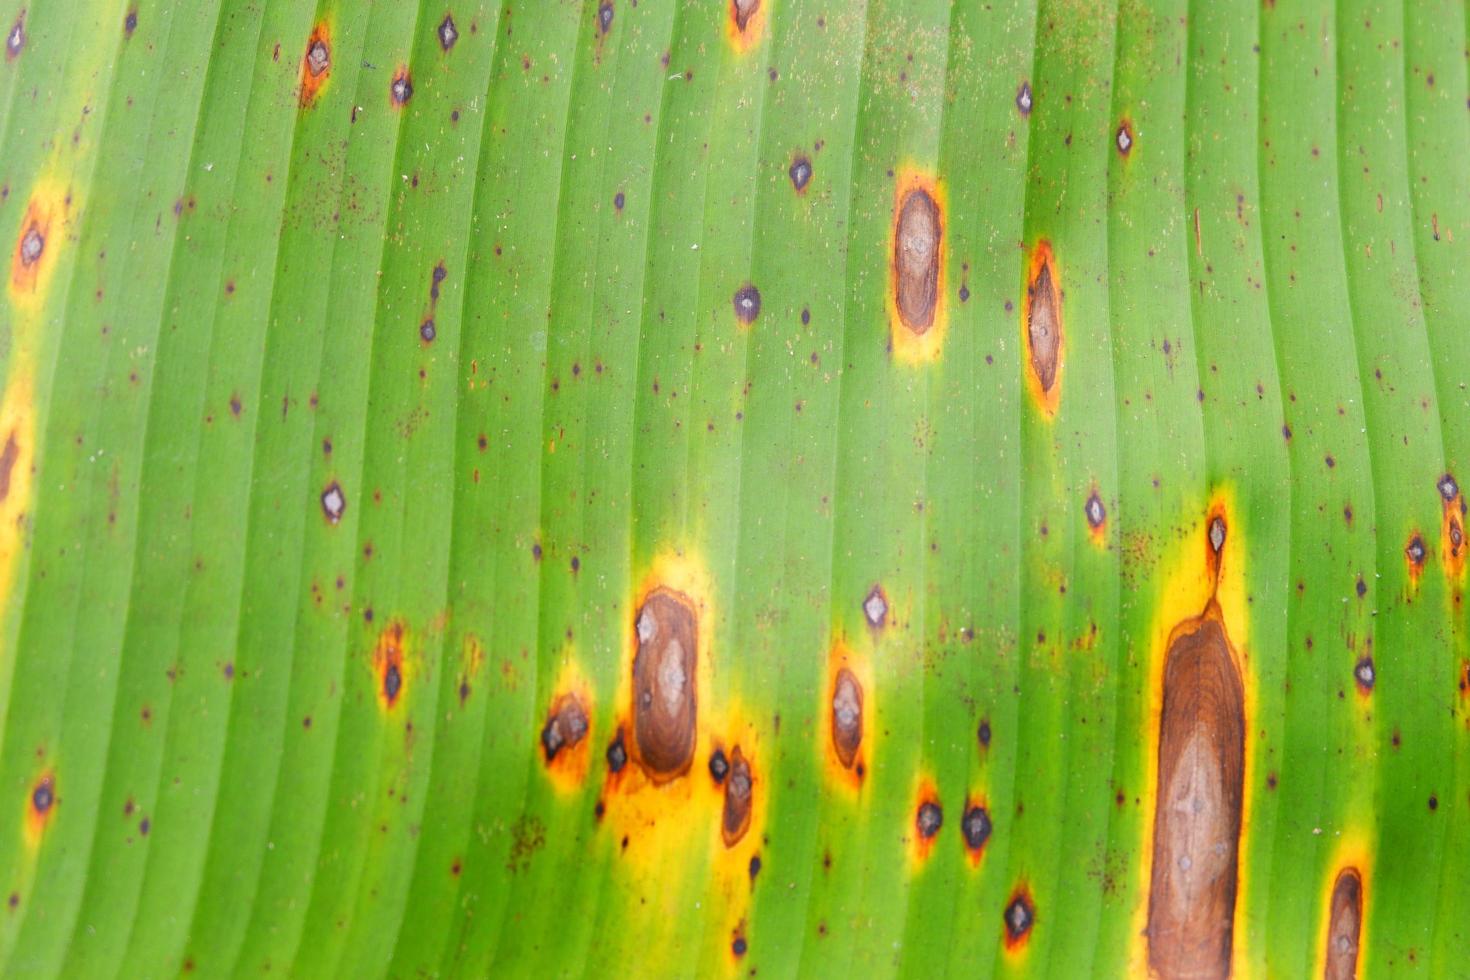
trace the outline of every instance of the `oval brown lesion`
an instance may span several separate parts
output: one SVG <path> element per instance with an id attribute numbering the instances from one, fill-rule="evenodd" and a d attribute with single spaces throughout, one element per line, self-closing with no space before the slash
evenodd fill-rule
<path id="1" fill-rule="evenodd" d="M 1177 631 L 1166 652 L 1158 754 L 1158 789 L 1155 807 L 1152 864 L 1147 933 L 1149 964 L 1155 975 L 1164 978 L 1223 978 L 1230 975 L 1243 795 L 1245 729 L 1243 688 L 1225 630 L 1216 616 L 1206 614 L 1194 627 Z"/>
<path id="2" fill-rule="evenodd" d="M 900 320 L 914 334 L 923 335 L 935 324 L 942 236 L 942 220 L 939 207 L 927 189 L 921 187 L 910 190 L 901 200 L 895 227 L 893 250 L 895 301 Z"/>
<path id="3" fill-rule="evenodd" d="M 1347 867 L 1339 873 L 1335 882 L 1330 903 L 1324 977 L 1328 980 L 1354 980 L 1358 974 L 1357 969 L 1362 919 L 1362 880 L 1356 868 Z"/>
<path id="4" fill-rule="evenodd" d="M 730 755 L 728 776 L 725 781 L 725 787 L 721 831 L 725 847 L 733 847 L 744 836 L 750 825 L 752 812 L 754 781 L 752 768 L 738 745 Z"/>
<path id="5" fill-rule="evenodd" d="M 687 598 L 667 588 L 658 588 L 647 597 L 635 617 L 637 648 L 633 663 L 633 725 L 638 757 L 645 771 L 658 783 L 675 778 L 688 770 L 695 751 L 697 716 L 697 660 L 698 626 L 693 607 Z"/>
<path id="6" fill-rule="evenodd" d="M 863 736 L 863 712 L 864 696 L 861 684 L 850 669 L 843 667 L 838 671 L 833 688 L 831 708 L 833 747 L 844 768 L 851 769 L 855 763 Z"/>
<path id="7" fill-rule="evenodd" d="M 1029 288 L 1028 321 L 1027 325 L 1031 368 L 1042 391 L 1049 394 L 1056 383 L 1062 338 L 1062 329 L 1058 289 L 1054 281 L 1050 262 L 1043 262 Z"/>
<path id="8" fill-rule="evenodd" d="M 541 732 L 541 742 L 546 762 L 551 763 L 562 750 L 574 748 L 587 736 L 590 727 L 586 710 L 581 701 L 574 693 L 567 693 L 556 699 Z"/>

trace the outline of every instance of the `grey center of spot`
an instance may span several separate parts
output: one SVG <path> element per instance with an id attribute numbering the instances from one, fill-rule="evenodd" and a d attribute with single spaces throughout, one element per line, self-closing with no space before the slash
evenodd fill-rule
<path id="1" fill-rule="evenodd" d="M 9 48 L 13 53 L 19 50 L 23 42 L 24 36 L 21 26 L 17 24 L 10 33 L 7 40 L 7 44 Z"/>
<path id="2" fill-rule="evenodd" d="M 458 36 L 457 31 L 452 19 L 447 18 L 440 25 L 439 33 L 441 44 L 446 49 L 453 45 Z"/>
<path id="3" fill-rule="evenodd" d="M 1020 932 L 1024 928 L 1026 921 L 1026 914 L 1024 908 L 1018 903 L 1012 906 L 1010 913 L 1010 922 L 1014 932 Z"/>
<path id="4" fill-rule="evenodd" d="M 313 75 L 320 75 L 329 65 L 329 53 L 325 44 L 319 40 L 312 44 L 308 53 L 308 68 Z"/>
<path id="5" fill-rule="evenodd" d="M 1214 551 L 1219 552 L 1223 546 L 1225 535 L 1225 530 L 1223 522 L 1219 518 L 1215 518 L 1211 523 L 1209 533 L 1209 540 Z"/>
<path id="6" fill-rule="evenodd" d="M 23 238 L 21 248 L 21 255 L 23 263 L 28 265 L 35 262 L 40 256 L 44 246 L 44 240 L 36 228 L 32 227 L 28 230 Z"/>
<path id="7" fill-rule="evenodd" d="M 1117 136 L 1117 144 L 1119 149 L 1124 152 L 1127 152 L 1131 145 L 1132 141 L 1127 129 L 1119 129 Z"/>
<path id="8" fill-rule="evenodd" d="M 833 701 L 834 714 L 840 726 L 850 728 L 856 724 L 859 714 L 859 708 L 855 693 L 850 684 L 841 684 L 838 689 Z"/>
<path id="9" fill-rule="evenodd" d="M 651 611 L 645 608 L 639 618 L 637 626 L 639 641 L 646 644 L 651 641 L 657 634 L 657 623 Z"/>
<path id="10" fill-rule="evenodd" d="M 864 606 L 865 614 L 870 623 L 875 626 L 881 624 L 887 612 L 887 605 L 882 595 L 875 590 L 865 601 Z"/>

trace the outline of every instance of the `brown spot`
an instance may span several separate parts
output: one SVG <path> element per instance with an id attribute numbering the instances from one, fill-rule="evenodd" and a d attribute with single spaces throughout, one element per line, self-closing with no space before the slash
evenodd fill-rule
<path id="1" fill-rule="evenodd" d="M 3 450 L 0 450 L 0 503 L 4 502 L 8 497 L 13 470 L 19 455 L 19 448 L 15 432 L 13 430 L 7 437 Z"/>
<path id="2" fill-rule="evenodd" d="M 1147 930 L 1150 966 L 1159 977 L 1226 977 L 1230 974 L 1244 767 L 1244 695 L 1227 636 L 1215 615 L 1209 615 L 1177 632 L 1166 654 L 1158 755 L 1158 784 Z"/>
<path id="3" fill-rule="evenodd" d="M 732 847 L 744 836 L 751 822 L 754 777 L 750 765 L 737 745 L 731 755 L 729 776 L 725 783 L 724 803 L 722 816 L 721 833 L 726 847 Z"/>
<path id="4" fill-rule="evenodd" d="M 1050 395 L 1057 379 L 1063 340 L 1059 293 L 1054 281 L 1049 247 L 1028 287 L 1027 319 L 1026 324 L 1031 372 L 1044 397 Z"/>
<path id="5" fill-rule="evenodd" d="M 732 297 L 732 304 L 736 318 L 743 325 L 747 326 L 753 323 L 759 315 L 761 307 L 761 297 L 759 291 L 754 285 L 748 283 L 739 288 Z"/>
<path id="6" fill-rule="evenodd" d="M 927 189 L 918 187 L 909 191 L 902 199 L 898 207 L 893 244 L 893 268 L 895 301 L 900 320 L 914 334 L 922 335 L 934 325 L 937 305 L 939 272 L 943 228 L 939 207 Z"/>
<path id="7" fill-rule="evenodd" d="M 406 66 L 399 66 L 390 84 L 390 101 L 396 107 L 401 107 L 407 104 L 413 94 L 413 87 L 410 74 Z"/>
<path id="8" fill-rule="evenodd" d="M 697 621 L 691 602 L 683 595 L 661 586 L 646 598 L 635 619 L 637 650 L 633 661 L 634 733 L 640 761 L 654 782 L 662 782 L 684 774 L 691 762 L 695 745 L 697 714 Z"/>
<path id="9" fill-rule="evenodd" d="M 1034 903 L 1024 884 L 1014 892 L 1005 908 L 1003 915 L 1006 948 L 1013 951 L 1021 947 L 1026 941 L 1035 922 L 1036 913 Z"/>
<path id="10" fill-rule="evenodd" d="M 556 698 L 541 733 L 540 738 L 546 762 L 550 763 L 562 749 L 574 747 L 587 736 L 589 725 L 585 708 L 575 694 L 568 693 Z"/>
<path id="11" fill-rule="evenodd" d="M 1342 870 L 1337 876 L 1331 896 L 1324 975 L 1325 980 L 1353 980 L 1358 976 L 1357 967 L 1362 919 L 1362 881 L 1357 869 L 1349 867 Z"/>
<path id="12" fill-rule="evenodd" d="M 793 159 L 788 170 L 788 174 L 795 189 L 798 193 L 804 192 L 811 178 L 813 172 L 811 160 L 805 154 L 798 154 Z"/>
<path id="13" fill-rule="evenodd" d="M 730 12 L 736 27 L 742 33 L 748 28 L 751 19 L 760 10 L 761 0 L 730 0 Z"/>
<path id="14" fill-rule="evenodd" d="M 856 676 L 846 666 L 838 671 L 834 685 L 831 705 L 833 745 L 841 764 L 850 770 L 856 759 L 863 735 L 863 710 L 864 696 L 862 687 Z"/>

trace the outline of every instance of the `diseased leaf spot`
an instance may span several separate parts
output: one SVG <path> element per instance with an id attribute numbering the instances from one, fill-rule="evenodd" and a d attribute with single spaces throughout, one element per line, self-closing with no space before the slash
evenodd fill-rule
<path id="1" fill-rule="evenodd" d="M 1354 668 L 1354 677 L 1359 690 L 1366 695 L 1373 690 L 1376 679 L 1375 665 L 1372 656 L 1364 656 L 1357 661 Z"/>
<path id="2" fill-rule="evenodd" d="M 38 816 L 45 816 L 52 808 L 55 802 L 55 795 L 52 777 L 48 776 L 42 778 L 32 790 L 31 799 L 31 807 Z"/>
<path id="3" fill-rule="evenodd" d="M 1033 107 L 1032 92 L 1028 82 L 1023 82 L 1017 92 L 1015 102 L 1018 110 L 1023 117 L 1028 117 Z"/>
<path id="4" fill-rule="evenodd" d="M 131 38 L 137 27 L 138 19 L 137 7 L 128 9 L 124 22 L 125 38 Z"/>
<path id="5" fill-rule="evenodd" d="M 329 48 L 326 42 L 322 40 L 314 40 L 309 46 L 306 58 L 306 67 L 313 77 L 320 76 L 330 68 L 330 55 Z"/>
<path id="6" fill-rule="evenodd" d="M 695 746 L 697 711 L 696 667 L 698 626 L 692 605 L 684 595 L 662 587 L 651 593 L 637 613 L 635 622 L 638 643 L 633 665 L 634 727 L 639 758 L 648 774 L 658 783 L 682 775 L 690 766 Z"/>
<path id="7" fill-rule="evenodd" d="M 1358 975 L 1358 959 L 1362 918 L 1362 881 L 1357 869 L 1349 867 L 1338 873 L 1331 896 L 1324 975 L 1324 980 L 1354 980 Z"/>
<path id="8" fill-rule="evenodd" d="M 611 0 L 605 0 L 598 6 L 597 17 L 600 31 L 604 36 L 610 31 L 614 18 L 614 8 Z"/>
<path id="9" fill-rule="evenodd" d="M 915 818 L 915 827 L 921 838 L 928 840 L 933 838 L 939 831 L 943 824 L 943 813 L 940 805 L 932 801 L 925 801 L 918 807 Z"/>
<path id="10" fill-rule="evenodd" d="M 761 297 L 758 289 L 753 285 L 748 283 L 736 291 L 732 299 L 735 316 L 740 323 L 747 326 L 753 323 L 759 315 L 761 307 Z"/>
<path id="11" fill-rule="evenodd" d="M 742 936 L 737 935 L 733 940 L 731 947 L 733 955 L 737 958 L 743 957 L 748 952 L 748 945 L 746 939 Z"/>
<path id="12" fill-rule="evenodd" d="M 31 267 L 42 257 L 46 241 L 37 224 L 32 223 L 25 232 L 22 238 L 20 246 L 20 256 L 23 267 Z"/>
<path id="13" fill-rule="evenodd" d="M 1415 571 L 1421 570 L 1427 555 L 1427 550 L 1421 535 L 1416 532 L 1411 538 L 1405 550 L 1406 557 Z"/>
<path id="14" fill-rule="evenodd" d="M 8 499 L 13 471 L 19 456 L 19 447 L 15 433 L 13 430 L 7 437 L 4 447 L 0 454 L 0 504 Z"/>
<path id="15" fill-rule="evenodd" d="M 1029 895 L 1022 890 L 1013 894 L 1004 911 L 1003 915 L 1007 946 L 1013 948 L 1021 944 L 1028 936 L 1035 922 L 1035 910 Z"/>
<path id="16" fill-rule="evenodd" d="M 346 505 L 345 496 L 339 484 L 333 480 L 321 494 L 321 505 L 326 519 L 332 524 L 337 524 L 344 514 Z"/>
<path id="17" fill-rule="evenodd" d="M 747 28 L 751 19 L 758 11 L 761 5 L 761 0 L 730 0 L 731 13 L 737 29 L 743 33 Z"/>
<path id="18" fill-rule="evenodd" d="M 1437 481 L 1437 487 L 1443 499 L 1447 502 L 1453 501 L 1459 494 L 1459 490 L 1457 482 L 1452 474 L 1446 473 Z"/>
<path id="19" fill-rule="evenodd" d="M 550 763 L 563 748 L 570 748 L 580 743 L 587 734 L 589 726 L 585 709 L 575 694 L 568 693 L 557 699 L 542 729 L 540 738 L 546 762 Z"/>
<path id="20" fill-rule="evenodd" d="M 1223 549 L 1226 540 L 1227 530 L 1224 520 L 1220 516 L 1214 516 L 1210 520 L 1208 528 L 1208 541 L 1213 553 L 1219 555 Z"/>
<path id="21" fill-rule="evenodd" d="M 901 322 L 916 335 L 923 335 L 934 325 L 938 298 L 939 265 L 941 252 L 942 222 L 938 205 L 926 189 L 919 187 L 911 190 L 904 196 L 899 206 L 893 245 L 894 284 L 896 305 Z"/>
<path id="22" fill-rule="evenodd" d="M 613 740 L 606 751 L 606 760 L 610 773 L 619 774 L 627 764 L 627 755 L 622 728 L 619 728 Z"/>
<path id="23" fill-rule="evenodd" d="M 434 318 L 430 317 L 425 319 L 420 325 L 419 332 L 421 340 L 425 343 L 432 343 L 437 336 Z"/>
<path id="24" fill-rule="evenodd" d="M 1089 525 L 1094 529 L 1101 528 L 1106 518 L 1106 509 L 1095 490 L 1088 498 L 1084 507 L 1085 515 Z"/>
<path id="25" fill-rule="evenodd" d="M 399 701 L 405 685 L 405 629 L 402 621 L 394 620 L 387 625 L 379 636 L 373 652 L 373 668 L 377 678 L 377 689 L 380 705 L 385 711 L 391 711 Z"/>
<path id="26" fill-rule="evenodd" d="M 1052 276 L 1051 262 L 1047 260 L 1042 262 L 1029 288 L 1028 331 L 1031 369 L 1043 393 L 1049 393 L 1056 382 L 1062 338 L 1062 330 L 1058 292 Z"/>
<path id="27" fill-rule="evenodd" d="M 983 848 L 992 832 L 992 825 L 990 817 L 986 809 L 977 804 L 969 806 L 962 818 L 961 829 L 967 847 L 973 851 L 978 851 Z"/>
<path id="28" fill-rule="evenodd" d="M 383 692 L 385 697 L 390 704 L 395 703 L 402 689 L 401 668 L 396 664 L 390 664 L 386 670 L 383 683 Z"/>
<path id="29" fill-rule="evenodd" d="M 986 720 L 982 720 L 979 725 L 977 735 L 980 746 L 982 750 L 988 749 L 992 735 L 990 723 Z"/>
<path id="30" fill-rule="evenodd" d="M 727 848 L 732 847 L 742 839 L 749 827 L 751 821 L 754 778 L 751 767 L 737 745 L 732 751 L 729 776 L 725 784 L 724 802 L 721 829 L 723 842 Z"/>
<path id="31" fill-rule="evenodd" d="M 1115 144 L 1120 154 L 1125 158 L 1129 156 L 1134 143 L 1134 139 L 1129 121 L 1125 120 L 1119 126 L 1115 135 Z"/>
<path id="32" fill-rule="evenodd" d="M 400 67 L 390 83 L 390 97 L 393 104 L 398 107 L 406 105 L 412 96 L 414 92 L 410 74 L 407 69 Z"/>
<path id="33" fill-rule="evenodd" d="M 23 50 L 26 40 L 26 34 L 24 28 L 24 12 L 18 15 L 6 40 L 6 51 L 8 60 L 14 60 Z"/>
<path id="34" fill-rule="evenodd" d="M 875 628 L 882 628 L 885 624 L 889 608 L 886 595 L 880 585 L 875 584 L 865 598 L 863 604 L 863 611 L 869 625 Z"/>
<path id="35" fill-rule="evenodd" d="M 619 191 L 615 194 L 613 202 L 616 210 L 620 212 L 624 208 L 626 201 L 625 195 L 623 191 Z"/>
<path id="36" fill-rule="evenodd" d="M 453 47 L 459 36 L 452 15 L 446 13 L 437 30 L 438 39 L 442 49 L 447 52 Z"/>
<path id="37" fill-rule="evenodd" d="M 805 154 L 798 154 L 792 161 L 788 169 L 788 174 L 793 186 L 798 193 L 804 192 L 812 176 L 813 172 L 811 160 Z"/>
<path id="38" fill-rule="evenodd" d="M 835 751 L 842 765 L 850 770 L 856 759 L 863 737 L 863 714 L 864 694 L 861 684 L 850 669 L 843 667 L 837 673 L 832 696 L 832 738 Z"/>
<path id="39" fill-rule="evenodd" d="M 722 749 L 716 748 L 711 755 L 708 764 L 709 773 L 714 782 L 718 785 L 723 783 L 729 771 L 729 763 Z"/>
<path id="40" fill-rule="evenodd" d="M 1158 754 L 1158 784 L 1147 930 L 1149 964 L 1160 977 L 1227 977 L 1230 972 L 1242 809 L 1245 736 L 1244 694 L 1225 631 L 1217 619 L 1209 616 L 1171 641 L 1165 660 Z"/>

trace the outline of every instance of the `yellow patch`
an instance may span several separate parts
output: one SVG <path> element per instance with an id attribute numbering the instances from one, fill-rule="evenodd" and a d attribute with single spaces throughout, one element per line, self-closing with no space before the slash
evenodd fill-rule
<path id="1" fill-rule="evenodd" d="M 26 520 L 31 502 L 33 471 L 35 460 L 34 412 L 31 374 L 28 366 L 18 361 L 12 364 L 12 370 L 0 406 L 0 617 L 8 601 L 19 557 L 26 545 Z"/>
<path id="2" fill-rule="evenodd" d="M 743 29 L 739 22 L 739 10 L 735 0 L 724 0 L 726 9 L 725 26 L 725 37 L 732 48 L 737 54 L 744 55 L 757 47 L 763 39 L 769 17 L 768 10 L 774 0 L 760 0 L 758 7 L 747 17 Z"/>
<path id="3" fill-rule="evenodd" d="M 898 171 L 890 220 L 890 232 L 886 244 L 888 252 L 888 273 L 885 300 L 890 329 L 890 340 L 894 357 L 899 363 L 919 365 L 939 360 L 947 328 L 948 306 L 946 299 L 948 239 L 947 202 L 945 187 L 934 175 L 911 164 L 904 164 Z M 898 305 L 897 243 L 902 205 L 910 193 L 921 190 L 927 193 L 939 211 L 939 232 L 936 291 L 933 323 L 922 333 L 916 333 L 903 322 Z"/>
<path id="4" fill-rule="evenodd" d="M 1159 560 L 1154 593 L 1155 610 L 1147 634 L 1149 708 L 1139 742 L 1144 750 L 1146 779 L 1138 810 L 1144 822 L 1137 872 L 1140 901 L 1134 912 L 1128 973 L 1137 976 L 1148 976 L 1147 923 L 1149 892 L 1152 873 L 1154 816 L 1158 799 L 1157 765 L 1163 704 L 1163 676 L 1167 651 L 1178 636 L 1193 629 L 1206 619 L 1216 619 L 1222 628 L 1242 684 L 1245 714 L 1245 742 L 1240 841 L 1237 869 L 1237 885 L 1232 936 L 1237 951 L 1246 933 L 1245 919 L 1250 883 L 1245 843 L 1249 837 L 1255 763 L 1253 734 L 1259 701 L 1258 680 L 1251 666 L 1249 623 L 1243 558 L 1248 531 L 1238 510 L 1233 487 L 1216 488 L 1171 555 Z M 1209 545 L 1209 521 L 1218 516 L 1225 522 L 1226 535 L 1222 551 L 1217 557 Z M 1235 975 L 1242 976 L 1243 960 L 1232 951 Z"/>

